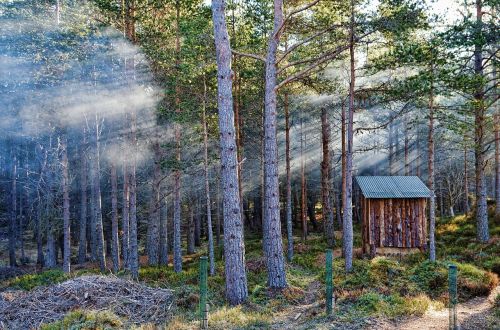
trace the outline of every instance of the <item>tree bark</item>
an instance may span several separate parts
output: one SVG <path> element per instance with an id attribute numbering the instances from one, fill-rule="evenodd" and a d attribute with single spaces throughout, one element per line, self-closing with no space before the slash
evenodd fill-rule
<path id="1" fill-rule="evenodd" d="M 215 266 L 214 245 L 212 223 L 212 217 L 210 192 L 209 173 L 208 146 L 208 133 L 206 115 L 206 97 L 207 93 L 206 78 L 204 74 L 203 79 L 204 89 L 202 109 L 202 122 L 203 128 L 204 150 L 204 163 L 205 185 L 206 212 L 207 216 L 208 247 L 209 261 L 209 272 L 210 276 L 215 275 Z M 216 239 L 219 241 L 219 238 Z"/>
<path id="2" fill-rule="evenodd" d="M 69 192 L 70 188 L 69 177 L 69 165 L 67 153 L 67 141 L 66 136 L 62 136 L 60 143 L 61 152 L 62 178 L 63 204 L 63 271 L 66 273 L 70 273 L 71 244 L 70 227 L 70 203 Z"/>
<path id="3" fill-rule="evenodd" d="M 16 244 L 17 222 L 17 156 L 14 150 L 14 147 L 12 147 L 12 155 L 11 159 L 12 163 L 11 184 L 11 201 L 10 210 L 9 233 L 9 263 L 10 267 L 17 267 L 16 252 Z"/>
<path id="4" fill-rule="evenodd" d="M 186 234 L 187 240 L 187 254 L 190 255 L 195 253 L 195 229 L 194 208 L 194 204 L 192 201 L 188 206 L 188 210 L 189 214 L 187 217 L 187 230 Z"/>
<path id="5" fill-rule="evenodd" d="M 181 129 L 179 123 L 175 123 L 174 132 L 176 147 L 176 157 L 177 165 L 174 171 L 174 198 L 173 237 L 174 271 L 177 272 L 182 272 L 181 231 L 181 196 L 180 192 L 181 184 L 181 172 L 179 168 L 181 159 Z M 180 29 L 179 25 L 180 15 L 180 1 L 176 0 L 176 10 L 175 31 L 176 35 L 175 40 L 176 65 L 177 69 L 180 65 Z M 177 114 L 181 114 L 180 103 L 180 89 L 179 82 L 176 80 L 175 91 L 175 105 Z"/>
<path id="6" fill-rule="evenodd" d="M 300 134 L 301 138 L 300 147 L 301 169 L 301 213 L 302 235 L 302 241 L 305 242 L 307 238 L 308 233 L 307 210 L 307 191 L 305 171 L 304 141 L 305 139 L 303 131 L 303 117 L 301 113 L 300 126 Z"/>
<path id="7" fill-rule="evenodd" d="M 123 177 L 123 185 L 122 208 L 122 248 L 123 268 L 128 270 L 129 266 L 129 230 L 129 220 L 130 196 L 129 185 L 128 160 L 124 160 L 122 165 Z"/>
<path id="8" fill-rule="evenodd" d="M 95 197 L 94 206 L 95 232 L 97 246 L 95 250 L 97 259 L 101 272 L 105 272 L 106 268 L 103 225 L 101 192 L 100 183 L 100 127 L 99 123 L 100 119 L 96 112 L 95 119 L 95 132 L 93 132 L 94 159 L 92 165 L 93 169 L 92 173 L 93 181 L 94 199 Z"/>
<path id="9" fill-rule="evenodd" d="M 159 261 L 159 247 L 160 243 L 159 230 L 160 221 L 159 212 L 160 207 L 159 203 L 160 197 L 161 171 L 161 149 L 159 141 L 153 141 L 154 164 L 153 167 L 152 190 L 152 194 L 150 202 L 147 241 L 148 264 L 152 266 L 158 265 Z"/>
<path id="10" fill-rule="evenodd" d="M 476 194 L 476 207 L 477 229 L 477 237 L 480 242 L 487 242 L 489 238 L 486 179 L 485 178 L 485 158 L 484 141 L 485 119 L 485 107 L 483 82 L 479 81 L 474 94 L 475 120 L 475 150 Z M 474 71 L 477 76 L 483 77 L 483 50 L 481 45 L 477 42 L 475 46 L 474 55 Z M 482 0 L 476 0 L 476 39 L 481 36 L 483 26 L 482 17 L 483 13 L 482 6 Z"/>
<path id="11" fill-rule="evenodd" d="M 434 161 L 434 99 L 433 82 L 431 79 L 430 86 L 429 109 L 429 120 L 428 143 L 428 186 L 430 191 L 429 210 L 429 258 L 432 263 L 436 260 L 435 235 L 435 210 L 436 206 L 435 193 L 435 184 Z M 435 68 L 431 67 L 431 71 Z M 432 72 L 431 76 L 434 74 Z"/>
<path id="12" fill-rule="evenodd" d="M 212 9 L 216 50 L 217 68 L 219 121 L 221 153 L 221 175 L 223 192 L 224 240 L 225 273 L 226 283 L 226 297 L 229 303 L 233 305 L 242 303 L 246 300 L 248 295 L 245 265 L 245 252 L 242 217 L 240 207 L 240 201 L 238 180 L 237 155 L 235 136 L 232 90 L 231 53 L 229 38 L 226 25 L 223 0 L 212 0 Z"/>
<path id="13" fill-rule="evenodd" d="M 117 171 L 115 163 L 111 163 L 110 175 L 111 179 L 111 201 L 112 213 L 111 218 L 112 222 L 111 243 L 111 252 L 113 267 L 113 272 L 117 273 L 120 269 L 119 254 L 119 248 L 118 225 L 118 206 Z"/>
<path id="14" fill-rule="evenodd" d="M 470 213 L 469 192 L 469 187 L 468 166 L 468 150 L 466 142 L 464 146 L 464 208 L 465 214 L 467 217 Z M 466 139 L 464 136 L 464 141 L 465 143 Z"/>
<path id="15" fill-rule="evenodd" d="M 286 169 L 286 213 L 287 235 L 287 258 L 290 263 L 293 259 L 293 246 L 294 248 L 293 238 L 292 208 L 291 178 L 291 170 L 290 147 L 290 133 L 289 110 L 289 97 L 288 92 L 285 92 L 284 97 L 285 126 L 285 139 L 286 149 L 285 153 Z"/>
<path id="16" fill-rule="evenodd" d="M 331 249 L 334 245 L 334 217 L 331 203 L 330 192 L 331 177 L 330 154 L 330 125 L 328 119 L 327 107 L 323 107 L 321 112 L 322 134 L 322 141 L 323 157 L 321 165 L 321 174 L 322 196 L 322 208 L 323 222 L 325 225 L 325 232 L 328 245 Z"/>
<path id="17" fill-rule="evenodd" d="M 137 197 L 136 174 L 137 153 L 136 114 L 132 112 L 131 117 L 131 131 L 130 138 L 133 151 L 129 176 L 129 196 L 130 200 L 129 217 L 129 244 L 128 263 L 133 280 L 138 280 L 139 263 L 138 248 L 138 235 L 137 212 Z"/>
<path id="18" fill-rule="evenodd" d="M 349 106 L 347 120 L 347 135 L 345 178 L 346 178 L 345 201 L 343 227 L 343 237 L 345 264 L 345 272 L 352 272 L 353 252 L 353 230 L 352 207 L 352 188 L 353 136 L 353 125 L 354 103 L 355 81 L 354 37 L 354 1 L 351 0 L 351 16 L 349 33 L 350 35 L 350 74 L 349 97 Z"/>
<path id="19" fill-rule="evenodd" d="M 87 161 L 86 154 L 87 150 L 86 133 L 86 128 L 83 131 L 83 137 L 80 154 L 80 212 L 79 235 L 79 242 L 78 263 L 81 264 L 85 262 L 87 257 L 87 210 L 88 206 L 87 193 Z"/>
<path id="20" fill-rule="evenodd" d="M 161 215 L 160 224 L 160 230 L 159 237 L 160 241 L 159 246 L 159 261 L 160 265 L 167 266 L 168 264 L 168 256 L 169 252 L 168 239 L 168 199 L 166 198 L 160 200 L 161 206 L 161 210 L 160 217 Z"/>

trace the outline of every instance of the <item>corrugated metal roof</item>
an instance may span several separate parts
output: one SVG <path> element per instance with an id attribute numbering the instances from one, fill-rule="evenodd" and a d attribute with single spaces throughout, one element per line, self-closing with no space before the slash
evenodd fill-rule
<path id="1" fill-rule="evenodd" d="M 365 198 L 426 198 L 430 197 L 430 191 L 424 183 L 416 176 L 357 176 L 356 181 L 361 190 L 362 193 Z"/>

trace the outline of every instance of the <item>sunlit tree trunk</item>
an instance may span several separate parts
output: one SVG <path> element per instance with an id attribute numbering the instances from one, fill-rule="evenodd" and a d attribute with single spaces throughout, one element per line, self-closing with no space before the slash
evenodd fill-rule
<path id="1" fill-rule="evenodd" d="M 101 129 L 99 123 L 101 119 L 99 118 L 97 112 L 95 115 L 95 130 L 92 134 L 94 152 L 94 156 L 92 164 L 92 188 L 94 192 L 94 207 L 95 233 L 96 241 L 95 239 L 96 249 L 95 247 L 97 261 L 98 261 L 100 270 L 105 272 L 106 268 L 104 238 L 103 226 L 102 209 L 102 204 L 100 182 L 100 131 Z"/>
<path id="2" fill-rule="evenodd" d="M 236 147 L 232 93 L 231 52 L 229 38 L 225 19 L 224 0 L 212 0 L 212 8 L 217 64 L 218 96 L 219 122 L 221 153 L 221 174 L 223 195 L 224 237 L 224 248 L 225 270 L 226 297 L 229 303 L 233 305 L 242 303 L 246 300 L 248 295 L 245 265 L 245 250 L 243 234 L 243 226 L 238 182 L 237 153 Z"/>
<path id="3" fill-rule="evenodd" d="M 352 272 L 353 252 L 353 225 L 352 202 L 352 188 L 353 136 L 353 124 L 355 83 L 354 32 L 354 1 L 351 0 L 351 6 L 350 37 L 350 74 L 349 97 L 349 105 L 347 119 L 347 126 L 346 130 L 347 134 L 346 139 L 347 143 L 346 150 L 345 179 L 346 177 L 345 202 L 344 209 L 343 232 L 344 255 L 345 261 L 345 272 Z"/>

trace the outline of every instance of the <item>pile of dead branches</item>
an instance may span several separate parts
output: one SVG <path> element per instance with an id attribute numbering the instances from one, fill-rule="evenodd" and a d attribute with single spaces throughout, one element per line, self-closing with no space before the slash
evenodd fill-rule
<path id="1" fill-rule="evenodd" d="M 129 324 L 151 323 L 156 324 L 165 324 L 172 315 L 173 301 L 173 294 L 172 290 L 157 288 L 152 288 L 139 283 L 118 278 L 114 276 L 81 276 L 55 285 L 38 288 L 30 292 L 17 295 L 10 301 L 6 301 L 6 297 L 1 297 L 0 308 L 0 328 L 15 329 L 24 329 L 39 328 L 42 323 L 49 323 L 62 319 L 67 312 L 78 309 L 99 311 L 108 310 L 121 317 Z"/>

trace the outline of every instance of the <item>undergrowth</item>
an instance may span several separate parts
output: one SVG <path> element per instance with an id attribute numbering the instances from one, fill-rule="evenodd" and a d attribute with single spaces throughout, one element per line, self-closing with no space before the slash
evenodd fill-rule
<path id="1" fill-rule="evenodd" d="M 424 252 L 396 259 L 391 257 L 355 258 L 352 273 L 344 273 L 344 259 L 336 257 L 333 263 L 334 285 L 336 308 L 333 319 L 347 321 L 358 318 L 377 317 L 396 318 L 411 315 L 423 315 L 429 308 L 442 309 L 448 302 L 448 267 L 452 263 L 458 266 L 458 293 L 460 302 L 479 296 L 486 296 L 498 283 L 498 274 L 500 270 L 500 242 L 498 226 L 491 225 L 492 240 L 485 244 L 478 243 L 475 238 L 474 220 L 461 216 L 439 219 L 437 223 L 437 242 L 438 262 L 430 262 Z M 332 318 L 324 317 L 324 305 L 325 251 L 327 247 L 322 235 L 311 234 L 305 243 L 296 240 L 294 260 L 286 265 L 288 288 L 279 292 L 268 289 L 266 267 L 262 252 L 262 243 L 259 237 L 247 236 L 245 243 L 249 297 L 247 303 L 238 307 L 228 307 L 225 303 L 224 264 L 219 255 L 216 262 L 216 276 L 209 277 L 208 288 L 211 327 L 215 329 L 258 329 L 270 327 L 280 313 L 293 311 L 294 306 L 309 304 L 316 306 L 300 318 L 328 323 Z M 182 273 L 175 273 L 171 267 L 140 267 L 139 280 L 153 286 L 172 288 L 176 295 L 177 313 L 166 328 L 178 330 L 197 327 L 199 298 L 198 277 L 198 259 L 205 251 L 201 248 L 197 254 L 184 258 Z M 83 329 L 85 324 L 103 324 L 103 328 L 113 328 L 120 320 L 104 314 L 74 311 L 58 323 L 47 325 L 45 329 L 57 329 L 66 324 L 75 324 L 74 329 Z M 10 281 L 8 286 L 29 290 L 41 285 L 49 285 L 69 278 L 59 270 L 51 270 L 39 274 L 25 275 Z M 496 298 L 497 317 L 500 317 L 500 298 Z M 360 242 L 358 229 L 355 242 Z M 125 272 L 117 276 L 128 276 Z"/>

